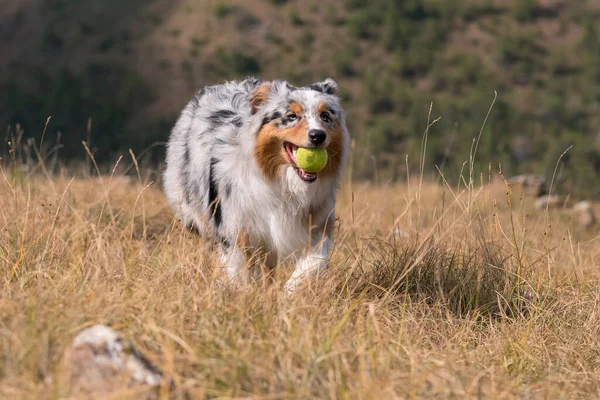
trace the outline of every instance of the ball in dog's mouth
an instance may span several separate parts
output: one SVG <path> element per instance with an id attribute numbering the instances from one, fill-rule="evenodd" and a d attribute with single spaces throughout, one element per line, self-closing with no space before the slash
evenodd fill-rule
<path id="1" fill-rule="evenodd" d="M 297 165 L 296 157 L 296 153 L 299 148 L 293 144 L 289 142 L 285 142 L 284 146 L 290 160 L 291 165 L 300 178 L 307 183 L 311 183 L 317 180 L 317 173 L 310 173 L 305 171 Z"/>

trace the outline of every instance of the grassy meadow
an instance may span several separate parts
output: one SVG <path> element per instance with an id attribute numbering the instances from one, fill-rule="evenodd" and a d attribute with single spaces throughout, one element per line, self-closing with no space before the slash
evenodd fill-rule
<path id="1" fill-rule="evenodd" d="M 600 34 L 600 0 L 371 0 L 104 0 L 7 0 L 0 14 L 0 124 L 5 132 L 0 139 L 0 399 L 87 398 L 71 390 L 64 367 L 65 353 L 80 330 L 103 323 L 126 335 L 164 374 L 163 398 L 309 399 L 522 398 L 533 399 L 600 398 L 600 224 L 587 227 L 571 212 L 578 200 L 593 199 L 596 215 L 600 215 Z M 161 189 L 160 171 L 168 132 L 185 102 L 201 87 L 251 75 L 303 85 L 332 76 L 338 81 L 353 140 L 350 166 L 340 186 L 331 268 L 290 297 L 282 289 L 292 270 L 286 265 L 239 289 L 223 288 L 213 267 L 211 244 L 185 230 L 177 223 Z M 554 209 L 536 209 L 533 196 L 507 182 L 510 174 L 542 173 L 565 204 Z M 113 398 L 142 398 L 141 394 L 124 387 Z"/>
<path id="2" fill-rule="evenodd" d="M 63 353 L 79 330 L 94 324 L 105 323 L 124 333 L 175 385 L 174 398 L 244 398 L 267 399 L 302 398 L 600 398 L 600 315 L 597 307 L 600 302 L 600 245 L 594 230 L 585 230 L 564 210 L 539 211 L 533 207 L 533 199 L 504 183 L 502 175 L 494 172 L 453 184 L 413 177 L 405 184 L 375 184 L 343 182 L 338 199 L 338 220 L 330 270 L 292 296 L 283 295 L 282 286 L 291 270 L 283 266 L 274 275 L 237 290 L 219 289 L 211 263 L 211 246 L 177 224 L 161 190 L 157 171 L 128 169 L 123 159 L 113 174 L 83 174 L 82 169 L 48 172 L 41 163 L 24 172 L 5 161 L 0 176 L 0 398 L 65 398 L 73 395 L 61 368 Z M 140 397 L 124 389 L 115 398 Z"/>

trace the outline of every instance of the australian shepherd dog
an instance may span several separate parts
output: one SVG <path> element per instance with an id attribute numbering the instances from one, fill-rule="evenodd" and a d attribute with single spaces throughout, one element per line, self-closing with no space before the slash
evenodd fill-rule
<path id="1" fill-rule="evenodd" d="M 169 202 L 178 217 L 186 227 L 214 240 L 218 247 L 217 262 L 231 280 L 249 276 L 247 266 L 259 258 L 269 267 L 293 261 L 296 268 L 284 287 L 289 292 L 293 291 L 304 279 L 327 267 L 335 218 L 334 210 L 341 171 L 348 153 L 349 139 L 344 113 L 337 95 L 337 83 L 331 79 L 296 88 L 284 80 L 264 81 L 249 79 L 207 87 L 199 91 L 186 106 L 172 131 L 167 148 L 167 165 L 164 177 L 164 188 Z M 329 157 L 325 168 L 317 173 L 306 172 L 296 164 L 296 150 L 303 148 L 326 148 Z"/>

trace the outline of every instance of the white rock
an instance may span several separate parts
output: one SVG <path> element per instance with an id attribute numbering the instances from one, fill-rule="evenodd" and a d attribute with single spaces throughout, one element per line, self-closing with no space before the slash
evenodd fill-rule
<path id="1" fill-rule="evenodd" d="M 546 193 L 546 181 L 544 176 L 536 174 L 522 174 L 509 178 L 508 182 L 512 185 L 517 185 L 521 186 L 524 192 L 531 195 L 536 196 L 540 196 Z"/>
<path id="2" fill-rule="evenodd" d="M 106 395 L 112 392 L 117 392 L 125 388 L 140 387 L 144 386 L 149 388 L 141 398 L 150 399 L 156 398 L 158 388 L 162 379 L 162 373 L 147 360 L 133 345 L 112 329 L 103 325 L 96 325 L 79 333 L 75 338 L 66 358 L 69 380 L 73 391 L 77 393 L 88 393 L 92 395 Z"/>
<path id="3" fill-rule="evenodd" d="M 545 207 L 552 208 L 556 208 L 560 207 L 564 203 L 562 197 L 558 195 L 545 195 L 538 197 L 535 201 L 535 208 L 542 210 L 547 208 Z"/>
<path id="4" fill-rule="evenodd" d="M 574 205 L 571 211 L 572 215 L 576 218 L 579 225 L 587 229 L 593 227 L 596 223 L 596 219 L 595 214 L 593 210 L 591 202 L 587 201 L 581 201 Z"/>

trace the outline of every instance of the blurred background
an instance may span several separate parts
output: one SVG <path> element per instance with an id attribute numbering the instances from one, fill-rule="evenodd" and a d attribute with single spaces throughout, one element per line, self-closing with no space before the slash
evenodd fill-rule
<path id="1" fill-rule="evenodd" d="M 425 172 L 439 179 L 438 167 L 447 178 L 456 182 L 497 90 L 498 97 L 483 131 L 475 163 L 478 177 L 497 173 L 500 164 L 505 174 L 541 173 L 551 178 L 560 154 L 572 144 L 558 171 L 558 185 L 563 191 L 581 196 L 600 197 L 600 0 L 236 0 L 0 0 L 0 123 L 3 138 L 0 153 L 6 156 L 8 140 L 22 129 L 24 138 L 32 137 L 39 141 L 48 116 L 53 116 L 45 136 L 45 146 L 63 145 L 56 150 L 64 163 L 85 158 L 82 140 L 88 142 L 98 162 L 108 164 L 130 148 L 137 154 L 166 139 L 179 113 L 195 91 L 205 85 L 252 75 L 265 79 L 284 78 L 299 86 L 331 76 L 339 82 L 353 140 L 352 178 L 385 182 L 419 171 L 419 153 L 432 101 L 431 119 L 442 117 L 429 131 Z M 145 162 L 161 163 L 165 146 L 156 145 L 144 153 Z"/>

